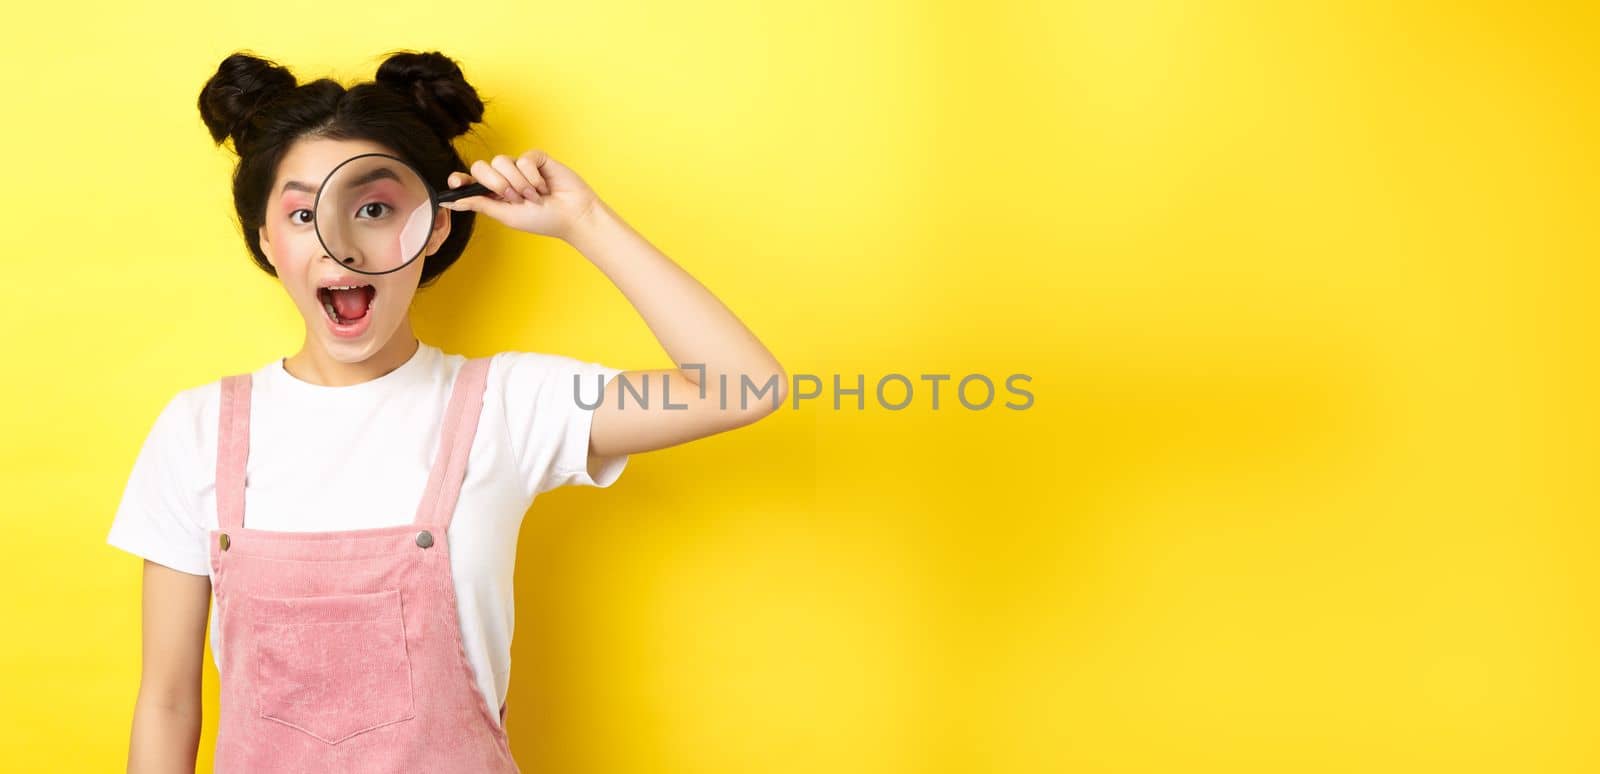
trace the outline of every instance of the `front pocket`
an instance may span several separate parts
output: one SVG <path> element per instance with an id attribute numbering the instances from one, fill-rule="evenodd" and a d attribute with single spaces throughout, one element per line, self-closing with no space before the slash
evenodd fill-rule
<path id="1" fill-rule="evenodd" d="M 331 745 L 365 731 L 414 717 L 412 680 L 399 589 L 390 589 L 369 593 L 303 597 L 251 597 L 249 601 L 254 639 L 258 706 L 260 716 L 300 730 Z"/>

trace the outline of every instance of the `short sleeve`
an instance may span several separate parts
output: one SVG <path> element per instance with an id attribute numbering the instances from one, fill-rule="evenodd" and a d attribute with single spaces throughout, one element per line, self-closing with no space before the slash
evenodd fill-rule
<path id="1" fill-rule="evenodd" d="M 195 393 L 185 390 L 170 400 L 157 417 L 135 460 L 107 538 L 107 544 L 176 570 L 198 575 L 209 575 L 209 558 L 207 548 L 207 529 L 199 511 L 199 463 Z"/>
<path id="2" fill-rule="evenodd" d="M 628 462 L 628 455 L 591 458 L 588 451 L 594 411 L 606 386 L 622 369 L 555 354 L 526 352 L 504 352 L 496 354 L 489 378 L 500 393 L 514 457 L 526 495 L 530 497 L 566 485 L 609 487 L 620 475 Z"/>

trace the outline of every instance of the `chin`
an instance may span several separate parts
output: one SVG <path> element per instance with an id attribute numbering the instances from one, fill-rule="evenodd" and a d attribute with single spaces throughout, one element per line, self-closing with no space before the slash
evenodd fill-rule
<path id="1" fill-rule="evenodd" d="M 387 314 L 371 314 L 348 324 L 338 324 L 329 319 L 319 305 L 311 310 L 305 321 L 330 357 L 341 362 L 354 363 L 363 361 L 378 353 L 392 336 L 397 323 Z"/>

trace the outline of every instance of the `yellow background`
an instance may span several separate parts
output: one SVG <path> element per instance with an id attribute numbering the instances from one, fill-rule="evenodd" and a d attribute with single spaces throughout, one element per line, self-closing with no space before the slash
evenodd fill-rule
<path id="1" fill-rule="evenodd" d="M 804 3 L 315 3 L 31 4 L 0 31 L 5 146 L 0 578 L 0 745 L 8 771 L 120 771 L 138 677 L 139 560 L 103 543 L 134 456 L 161 406 L 175 392 L 295 351 L 302 328 L 280 287 L 247 260 L 227 195 L 232 156 L 209 143 L 194 103 L 223 56 L 244 47 L 311 77 L 368 78 L 386 50 L 439 49 L 493 102 L 468 159 L 541 147 L 577 170 L 628 220 L 724 299 L 795 374 L 1031 374 L 1034 408 L 971 412 L 920 392 L 908 410 L 833 411 L 826 399 L 681 448 L 636 456 L 613 489 L 558 490 L 532 507 L 519 543 L 517 634 L 507 726 L 523 770 L 543 772 L 1581 772 L 1597 770 L 1596 474 L 1596 13 L 1594 4 L 1069 2 L 819 2 Z M 415 303 L 419 336 L 452 352 L 539 349 L 640 369 L 671 364 L 625 299 L 569 246 L 485 222 L 466 259 Z M 199 764 L 209 771 L 217 686 L 207 652 L 207 718 Z"/>

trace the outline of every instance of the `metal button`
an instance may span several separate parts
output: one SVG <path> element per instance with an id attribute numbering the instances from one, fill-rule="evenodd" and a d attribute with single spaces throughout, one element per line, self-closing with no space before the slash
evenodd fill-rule
<path id="1" fill-rule="evenodd" d="M 228 550 L 230 545 L 230 539 L 228 534 L 222 533 L 219 538 L 220 548 L 224 551 Z"/>
<path id="2" fill-rule="evenodd" d="M 416 538 L 416 544 L 423 548 L 427 548 L 433 545 L 433 538 L 429 531 L 425 530 L 419 532 Z"/>

